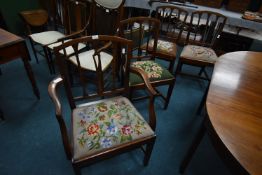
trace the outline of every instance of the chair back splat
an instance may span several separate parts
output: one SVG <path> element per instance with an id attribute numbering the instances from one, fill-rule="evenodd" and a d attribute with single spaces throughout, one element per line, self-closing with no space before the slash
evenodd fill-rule
<path id="1" fill-rule="evenodd" d="M 120 22 L 119 35 L 120 36 L 133 41 L 133 59 L 141 60 L 143 59 L 147 59 L 154 60 L 155 58 L 155 53 L 157 45 L 157 41 L 159 36 L 159 28 L 160 24 L 159 20 L 153 18 L 145 17 L 135 17 L 133 18 L 127 19 Z M 154 46 L 151 49 L 150 45 Z"/>
<path id="2" fill-rule="evenodd" d="M 83 0 L 69 0 L 65 2 L 64 16 L 63 14 L 64 20 L 63 18 L 65 29 L 65 33 L 68 35 L 78 31 L 80 31 L 88 24 L 88 20 L 90 16 L 90 5 L 87 1 Z"/>
<path id="3" fill-rule="evenodd" d="M 175 6 L 169 5 L 165 5 L 167 6 L 161 6 L 157 7 L 155 17 L 160 20 L 160 38 L 168 41 L 173 42 L 179 45 L 184 45 L 186 40 L 187 32 L 185 27 L 186 25 L 186 21 L 188 18 L 188 12 L 185 10 L 181 8 Z"/>
<path id="4" fill-rule="evenodd" d="M 88 29 L 90 35 L 112 35 L 116 34 L 117 29 L 119 25 L 120 20 L 124 19 L 123 18 L 123 14 L 124 9 L 123 7 L 125 0 L 116 0 L 112 1 L 104 0 L 92 0 L 92 6 L 90 15 L 91 17 L 89 22 L 91 27 Z"/>
<path id="5" fill-rule="evenodd" d="M 95 35 L 75 39 L 74 41 L 65 43 L 62 47 L 58 47 L 54 50 L 57 50 L 56 56 L 60 70 L 61 76 L 66 84 L 67 92 L 69 97 L 69 101 L 73 110 L 76 106 L 75 102 L 87 99 L 100 97 L 113 96 L 119 94 L 128 94 L 128 83 L 129 79 L 128 75 L 129 69 L 129 60 L 131 59 L 131 55 L 126 53 L 131 53 L 131 41 L 125 40 L 119 40 L 127 42 L 126 46 L 120 48 L 121 45 L 117 45 L 119 41 L 115 42 L 112 38 L 112 41 L 107 38 L 107 36 Z M 78 77 L 80 87 L 79 91 L 72 91 L 73 86 L 72 85 L 70 77 L 71 72 L 68 71 L 67 67 L 68 67 L 67 63 L 72 64 L 75 69 L 74 75 Z M 83 43 L 87 45 L 88 49 L 83 49 L 79 50 L 79 44 Z M 98 82 L 96 87 L 91 83 L 93 76 L 97 80 L 98 78 Z M 69 47 L 73 47 L 74 52 L 69 54 L 65 51 Z M 87 70 L 85 64 L 93 65 L 93 71 Z M 104 66 L 105 62 L 109 62 L 106 68 Z M 121 81 L 119 77 L 122 77 Z"/>
<path id="6" fill-rule="evenodd" d="M 154 99 L 157 93 L 151 85 L 147 76 L 142 70 L 130 67 L 129 61 L 132 56 L 132 41 L 115 36 L 101 35 L 95 35 L 74 39 L 54 48 L 55 55 L 58 63 L 60 73 L 59 77 L 50 82 L 48 89 L 49 94 L 55 106 L 56 116 L 59 123 L 61 133 L 65 151 L 68 159 L 72 161 L 73 168 L 76 174 L 80 174 L 80 168 L 93 163 L 99 160 L 110 158 L 115 155 L 135 149 L 140 148 L 144 149 L 145 156 L 144 159 L 144 165 L 148 164 L 155 140 L 156 136 L 154 132 L 156 125 L 156 120 L 154 106 Z M 136 74 L 142 78 L 149 93 L 149 105 L 147 110 L 148 116 L 148 123 L 125 96 L 129 97 L 129 72 Z M 61 104 L 58 94 L 58 85 L 64 85 L 66 92 L 66 96 L 69 102 L 71 109 L 71 128 L 72 133 L 69 134 L 65 122 Z M 78 86 L 72 86 L 69 71 L 70 65 L 75 67 L 79 82 Z M 89 62 L 93 62 L 93 72 L 86 71 L 86 63 L 85 59 L 89 59 Z M 100 82 L 97 87 L 89 83 L 90 76 L 94 78 L 93 74 Z M 105 68 L 103 64 L 106 59 L 110 59 L 109 65 Z M 83 43 L 88 47 L 83 49 L 79 49 L 79 43 Z M 68 47 L 74 50 L 74 52 L 67 53 Z"/>
<path id="7" fill-rule="evenodd" d="M 187 43 L 189 44 L 198 45 L 200 46 L 212 48 L 215 44 L 215 43 L 218 37 L 219 38 L 227 19 L 224 15 L 218 13 L 207 11 L 196 11 L 192 13 L 190 21 L 190 25 L 188 30 L 187 39 Z"/>

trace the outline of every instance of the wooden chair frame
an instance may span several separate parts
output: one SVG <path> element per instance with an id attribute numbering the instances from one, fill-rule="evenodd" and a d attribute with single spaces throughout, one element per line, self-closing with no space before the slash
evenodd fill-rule
<path id="1" fill-rule="evenodd" d="M 216 44 L 217 39 L 219 38 L 227 19 L 228 18 L 223 15 L 215 12 L 207 11 L 196 11 L 192 13 L 186 41 L 187 45 L 188 44 L 206 47 L 209 48 L 214 48 Z M 202 79 L 210 81 L 210 78 L 205 70 L 205 67 L 209 66 L 213 67 L 215 63 L 202 60 L 192 59 L 187 58 L 180 56 L 179 61 L 177 66 L 176 75 L 178 74 L 187 75 L 201 79 Z M 193 66 L 200 67 L 201 69 L 198 75 L 187 74 L 181 72 L 183 64 L 185 64 Z M 208 16 L 206 17 L 208 18 L 203 19 L 204 23 L 201 24 L 202 16 L 204 15 Z M 210 22 L 210 18 L 212 18 L 212 17 L 216 19 L 215 20 Z M 205 76 L 205 77 L 201 76 L 202 74 L 203 72 Z"/>
<path id="2" fill-rule="evenodd" d="M 181 8 L 171 5 L 166 5 L 164 6 L 158 6 L 156 10 L 156 13 L 155 18 L 160 20 L 160 33 L 159 40 L 162 40 L 174 44 L 173 48 L 169 52 L 161 51 L 161 49 L 157 49 L 155 55 L 157 57 L 161 59 L 165 60 L 169 62 L 169 68 L 168 68 L 170 72 L 173 72 L 177 53 L 177 45 L 181 46 L 185 45 L 186 40 L 186 36 L 183 37 L 184 29 L 184 25 L 186 22 L 188 16 L 188 12 L 185 10 Z"/>
<path id="3" fill-rule="evenodd" d="M 65 59 L 65 55 L 60 53 L 59 51 L 63 51 L 66 47 L 71 46 L 75 48 L 75 55 L 78 52 L 76 48 L 78 43 L 90 43 L 100 41 L 105 41 L 105 43 L 111 43 L 115 44 L 119 46 L 122 45 L 126 46 L 127 49 L 125 54 L 127 63 L 124 64 L 125 67 L 123 72 L 126 77 L 128 77 L 129 71 L 137 74 L 142 77 L 145 82 L 145 87 L 147 88 L 150 97 L 149 102 L 149 124 L 153 130 L 155 130 L 156 124 L 156 120 L 154 106 L 154 98 L 157 93 L 151 85 L 147 77 L 144 72 L 139 69 L 135 68 L 130 68 L 128 63 L 131 58 L 132 42 L 128 40 L 115 36 L 98 35 L 98 37 L 94 36 L 88 36 L 72 40 L 61 45 L 55 48 L 54 51 L 57 58 L 61 76 L 51 81 L 48 87 L 48 91 L 51 98 L 54 103 L 55 107 L 55 111 L 56 117 L 59 123 L 61 133 L 65 152 L 66 152 L 67 158 L 72 161 L 73 168 L 76 174 L 80 174 L 80 168 L 84 166 L 89 165 L 103 159 L 109 158 L 115 155 L 132 150 L 138 148 L 144 148 L 141 146 L 146 145 L 144 161 L 144 165 L 147 165 L 152 151 L 156 136 L 154 135 L 122 144 L 122 145 L 106 149 L 106 150 L 80 159 L 75 161 L 72 156 L 72 144 L 69 138 L 69 134 L 63 117 L 62 110 L 62 106 L 60 101 L 58 97 L 57 89 L 59 85 L 63 84 L 65 88 L 67 96 L 71 109 L 72 110 L 77 108 L 76 101 L 84 99 L 87 97 L 84 93 L 82 97 L 75 97 L 74 99 L 71 89 L 70 79 L 68 74 L 67 67 L 67 60 Z M 104 97 L 102 98 L 113 96 L 120 93 L 127 94 L 129 93 L 129 82 L 128 78 L 126 78 L 123 83 L 123 88 L 117 89 L 112 89 L 112 91 L 101 91 L 97 94 L 96 94 L 91 97 Z M 118 52 L 113 51 L 114 58 L 117 58 Z M 102 48 L 97 50 L 96 52 L 99 53 L 103 50 L 103 46 Z M 98 74 L 100 69 L 98 66 Z M 117 46 L 113 48 L 118 49 Z"/>
<path id="4" fill-rule="evenodd" d="M 149 31 L 151 31 L 152 29 L 154 43 L 153 48 L 153 50 L 149 48 L 149 43 L 150 39 L 148 38 L 147 37 L 146 46 L 142 48 L 141 38 L 140 40 L 138 48 L 137 46 L 138 56 L 132 55 L 132 59 L 140 61 L 141 60 L 145 59 L 154 61 L 159 33 L 160 20 L 148 17 L 134 17 L 136 18 L 132 18 L 124 20 L 120 22 L 119 32 L 119 36 L 121 37 L 125 37 L 124 30 L 125 32 L 126 28 L 134 25 L 134 23 L 138 23 L 140 27 L 139 26 L 140 29 L 139 34 L 140 38 L 143 36 L 143 32 L 142 27 L 143 23 L 153 24 L 154 26 L 151 28 L 149 25 Z M 173 88 L 175 83 L 175 77 L 173 77 L 173 78 L 161 80 L 154 81 L 150 81 L 151 85 L 154 87 L 162 86 L 164 85 L 168 85 L 167 95 L 165 96 L 159 91 L 158 90 L 158 95 L 162 97 L 165 100 L 164 109 L 167 109 L 171 95 L 172 95 Z M 145 84 L 143 83 L 139 83 L 141 84 L 131 85 L 131 94 L 130 94 L 132 97 L 132 91 L 135 90 L 143 89 L 145 88 Z M 134 100 L 142 99 L 146 97 L 139 97 Z M 145 53 L 146 51 L 146 54 L 142 54 L 144 49 Z M 132 26 L 130 30 L 132 34 Z"/>

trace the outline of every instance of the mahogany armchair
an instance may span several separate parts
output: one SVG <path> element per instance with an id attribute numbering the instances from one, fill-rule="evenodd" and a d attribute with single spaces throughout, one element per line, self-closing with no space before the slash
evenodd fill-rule
<path id="1" fill-rule="evenodd" d="M 154 100 L 156 92 L 150 83 L 146 75 L 139 69 L 133 67 L 129 67 L 129 62 L 131 58 L 132 46 L 132 41 L 115 36 L 98 35 L 94 36 L 88 36 L 74 39 L 54 48 L 55 55 L 58 62 L 60 76 L 49 83 L 48 91 L 55 106 L 55 112 L 60 128 L 64 147 L 68 160 L 70 160 L 76 174 L 81 174 L 80 168 L 96 162 L 133 149 L 142 148 L 145 154 L 144 161 L 144 165 L 147 165 L 153 148 L 156 137 L 154 130 L 156 126 L 156 120 L 154 108 Z M 149 121 L 147 122 L 126 97 L 129 93 L 129 71 L 141 77 L 150 96 L 148 109 Z M 88 45 L 95 45 L 94 52 L 91 57 L 86 57 L 83 59 L 91 59 L 96 66 L 96 73 L 98 77 L 110 79 L 110 84 L 103 84 L 98 93 L 89 93 L 93 89 L 89 85 L 81 65 L 83 61 L 78 58 L 82 51 L 77 49 L 80 43 L 84 43 Z M 66 92 L 66 96 L 69 102 L 71 109 L 71 129 L 72 133 L 68 132 L 57 90 L 59 85 L 64 85 Z M 72 87 L 70 81 L 67 64 L 72 62 L 68 60 L 74 55 L 77 59 L 77 69 L 80 81 L 81 79 L 80 87 Z M 113 59 L 110 63 L 109 72 L 109 76 L 102 70 L 101 55 L 109 51 L 110 49 Z M 68 47 L 72 47 L 74 51 L 72 55 L 60 54 Z M 116 62 L 121 63 L 120 69 Z M 117 74 L 124 78 L 117 78 Z M 73 89 L 78 88 L 78 90 Z"/>

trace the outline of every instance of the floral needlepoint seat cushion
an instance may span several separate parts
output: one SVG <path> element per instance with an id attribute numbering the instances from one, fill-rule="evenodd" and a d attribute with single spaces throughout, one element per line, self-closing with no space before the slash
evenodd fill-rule
<path id="1" fill-rule="evenodd" d="M 194 60 L 198 60 L 211 63 L 215 63 L 218 57 L 217 56 L 213 49 L 205 47 L 193 45 L 188 45 L 184 47 L 181 54 L 181 57 Z"/>
<path id="2" fill-rule="evenodd" d="M 75 160 L 79 159 L 83 157 L 88 156 L 107 149 L 132 141 L 154 135 L 154 132 L 128 99 L 124 97 L 117 97 L 115 98 L 101 100 L 86 106 L 82 106 L 77 108 L 73 110 L 73 152 L 74 152 L 73 156 Z"/>
<path id="3" fill-rule="evenodd" d="M 156 51 L 157 53 L 160 52 L 163 54 L 168 55 L 173 55 L 171 56 L 176 57 L 176 52 L 177 48 L 175 43 L 159 39 L 157 43 L 157 49 Z M 149 50 L 153 50 L 154 39 L 153 41 L 153 39 L 151 40 L 150 41 L 148 45 Z M 142 49 L 146 49 L 146 45 L 145 43 L 142 47 Z"/>
<path id="4" fill-rule="evenodd" d="M 159 64 L 153 61 L 149 60 L 145 61 L 136 61 L 131 63 L 131 66 L 134 67 L 141 69 L 146 72 L 148 76 L 150 80 L 151 81 L 164 80 L 168 79 L 172 79 L 174 76 L 165 68 Z M 134 85 L 139 84 L 144 82 L 141 77 L 133 73 L 130 73 L 130 85 Z"/>

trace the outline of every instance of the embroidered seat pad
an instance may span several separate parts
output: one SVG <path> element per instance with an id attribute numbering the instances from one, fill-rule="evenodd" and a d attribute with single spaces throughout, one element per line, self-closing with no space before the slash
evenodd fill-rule
<path id="1" fill-rule="evenodd" d="M 131 66 L 142 69 L 143 70 L 146 72 L 151 82 L 160 80 L 171 79 L 175 77 L 167 70 L 167 69 L 163 67 L 159 64 L 153 61 L 149 60 L 147 61 L 136 61 L 132 63 L 131 62 Z M 130 74 L 130 85 L 134 85 L 142 83 L 144 83 L 143 79 L 139 76 L 137 74 L 131 73 Z"/>
<path id="2" fill-rule="evenodd" d="M 184 47 L 181 53 L 181 57 L 194 60 L 198 60 L 211 63 L 215 63 L 218 57 L 217 56 L 213 49 L 205 47 L 193 45 L 188 45 Z"/>
<path id="3" fill-rule="evenodd" d="M 176 53 L 177 49 L 176 44 L 168 41 L 162 40 L 159 39 L 157 45 L 157 49 L 156 51 L 157 53 L 160 52 L 163 54 L 172 55 L 174 57 L 176 57 Z M 151 50 L 153 49 L 153 46 L 154 40 L 152 40 L 154 39 L 150 40 L 148 46 L 150 51 Z M 145 44 L 141 47 L 144 49 L 146 49 L 146 44 Z"/>
<path id="4" fill-rule="evenodd" d="M 55 42 L 59 39 L 65 36 L 65 35 L 57 31 L 45 31 L 47 32 L 43 32 L 32 34 L 29 36 L 31 37 L 33 41 L 42 45 L 47 45 Z"/>
<path id="5" fill-rule="evenodd" d="M 126 97 L 116 97 L 110 99 L 102 100 L 92 103 L 86 106 L 82 106 L 77 108 L 73 110 L 73 158 L 76 160 L 86 156 L 91 155 L 128 142 L 154 135 L 154 133 L 150 127 L 140 114 Z"/>

